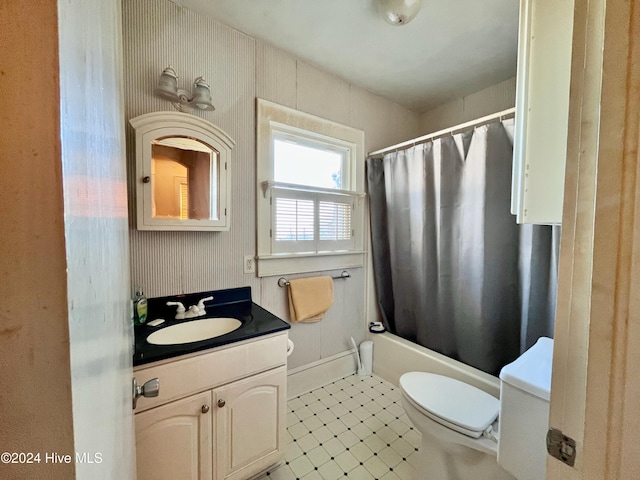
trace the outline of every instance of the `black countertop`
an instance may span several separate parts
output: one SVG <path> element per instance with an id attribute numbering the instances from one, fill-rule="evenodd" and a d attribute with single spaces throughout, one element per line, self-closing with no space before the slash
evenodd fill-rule
<path id="1" fill-rule="evenodd" d="M 251 298 L 251 290 L 249 286 L 239 288 L 148 299 L 148 322 L 161 317 L 166 321 L 157 327 L 150 327 L 145 324 L 135 327 L 135 351 L 132 365 L 136 366 L 233 343 L 289 329 L 290 325 L 253 302 Z M 180 323 L 215 317 L 231 317 L 242 321 L 242 326 L 234 331 L 214 338 L 201 341 L 175 345 L 152 345 L 145 340 L 150 334 L 166 327 Z M 182 302 L 187 310 L 191 305 L 196 305 L 199 300 L 208 296 L 214 296 L 213 300 L 205 303 L 207 313 L 203 316 L 182 320 L 174 320 L 176 307 L 166 307 L 166 301 L 173 301 Z"/>

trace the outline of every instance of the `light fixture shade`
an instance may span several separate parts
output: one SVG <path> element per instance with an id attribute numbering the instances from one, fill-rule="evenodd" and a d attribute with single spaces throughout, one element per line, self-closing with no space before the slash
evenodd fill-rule
<path id="1" fill-rule="evenodd" d="M 178 88 L 176 71 L 171 67 L 166 67 L 160 75 L 156 88 L 154 90 L 154 94 L 162 98 L 171 102 L 176 109 L 183 112 L 187 111 L 187 108 L 196 108 L 209 111 L 215 110 L 212 101 L 210 90 L 210 86 L 202 76 L 195 78 L 192 92 Z"/>
<path id="2" fill-rule="evenodd" d="M 382 15 L 385 20 L 392 25 L 396 26 L 403 25 L 411 21 L 417 15 L 421 8 L 422 0 L 379 0 L 379 8 Z"/>
<path id="3" fill-rule="evenodd" d="M 212 98 L 210 92 L 210 86 L 202 76 L 199 76 L 194 82 L 194 95 L 192 100 L 190 103 L 200 109 L 210 111 L 215 109 L 212 103 Z"/>
<path id="4" fill-rule="evenodd" d="M 157 86 L 154 92 L 157 95 L 163 98 L 171 101 L 175 101 L 177 96 L 177 75 L 175 71 L 172 67 L 166 67 L 163 71 L 159 78 Z"/>

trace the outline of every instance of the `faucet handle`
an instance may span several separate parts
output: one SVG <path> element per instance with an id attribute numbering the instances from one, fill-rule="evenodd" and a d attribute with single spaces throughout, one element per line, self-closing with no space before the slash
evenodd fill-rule
<path id="1" fill-rule="evenodd" d="M 200 316 L 201 315 L 207 314 L 206 313 L 204 302 L 208 301 L 213 300 L 214 297 L 213 296 L 210 296 L 203 298 L 198 302 L 197 306 L 200 312 Z"/>
<path id="2" fill-rule="evenodd" d="M 197 306 L 193 305 L 192 304 L 187 310 L 184 315 L 185 319 L 197 317 L 202 315 L 202 314 Z"/>
<path id="3" fill-rule="evenodd" d="M 184 319 L 185 317 L 185 309 L 184 305 L 180 302 L 166 302 L 167 307 L 168 306 L 177 306 L 177 308 L 175 318 L 177 320 Z"/>

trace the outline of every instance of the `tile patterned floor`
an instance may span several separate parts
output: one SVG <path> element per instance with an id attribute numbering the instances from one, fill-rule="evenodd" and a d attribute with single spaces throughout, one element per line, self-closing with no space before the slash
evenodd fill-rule
<path id="1" fill-rule="evenodd" d="M 285 463 L 261 476 L 258 480 L 336 480 L 342 478 L 361 480 L 413 480 L 413 466 L 417 459 L 420 435 L 413 427 L 403 411 L 399 391 L 391 384 L 376 376 L 365 378 L 351 375 L 288 401 L 287 433 L 289 442 L 285 458 Z"/>

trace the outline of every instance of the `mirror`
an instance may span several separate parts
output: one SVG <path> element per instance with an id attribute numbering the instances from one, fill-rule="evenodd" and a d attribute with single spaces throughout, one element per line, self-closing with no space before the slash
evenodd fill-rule
<path id="1" fill-rule="evenodd" d="M 178 112 L 157 112 L 136 117 L 130 121 L 136 132 L 136 184 L 137 228 L 143 230 L 229 230 L 229 154 L 235 143 L 220 129 L 198 117 Z"/>
<path id="2" fill-rule="evenodd" d="M 194 219 L 200 220 L 209 219 L 217 220 L 219 216 L 217 196 L 217 188 L 211 189 L 211 185 L 217 185 L 218 171 L 217 163 L 218 153 L 209 146 L 199 141 L 184 137 L 167 137 L 152 140 L 152 163 L 151 167 L 152 203 L 152 214 L 153 218 Z"/>

